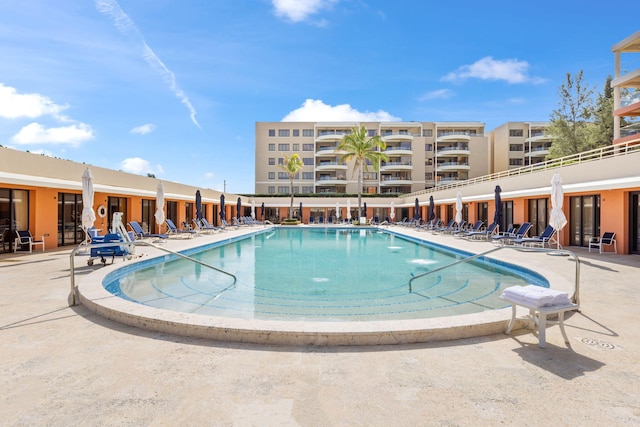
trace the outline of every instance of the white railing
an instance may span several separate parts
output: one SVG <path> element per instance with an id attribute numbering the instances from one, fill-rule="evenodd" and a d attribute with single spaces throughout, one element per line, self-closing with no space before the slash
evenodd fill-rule
<path id="1" fill-rule="evenodd" d="M 632 142 L 628 142 L 595 149 L 559 158 L 537 163 L 520 168 L 507 170 L 466 180 L 453 183 L 439 185 L 435 187 L 406 194 L 405 196 L 410 197 L 422 195 L 444 190 L 449 189 L 467 186 L 488 181 L 498 180 L 497 179 L 530 174 L 544 170 L 559 168 L 565 166 L 595 161 L 611 157 L 623 156 L 640 151 L 640 144 L 636 144 Z"/>

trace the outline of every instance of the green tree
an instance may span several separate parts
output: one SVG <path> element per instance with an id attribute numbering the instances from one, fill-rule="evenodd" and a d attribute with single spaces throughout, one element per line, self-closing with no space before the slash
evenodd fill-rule
<path id="1" fill-rule="evenodd" d="M 354 165 L 353 174 L 358 173 L 358 218 L 362 216 L 361 207 L 361 199 L 363 175 L 364 171 L 369 171 L 369 163 L 373 166 L 374 170 L 378 171 L 381 161 L 387 161 L 389 157 L 380 150 L 386 149 L 386 143 L 377 135 L 368 138 L 366 127 L 362 126 L 360 128 L 354 127 L 351 132 L 343 137 L 336 149 L 345 152 L 340 158 L 341 162 L 349 161 L 354 159 Z"/>
<path id="2" fill-rule="evenodd" d="M 283 164 L 279 165 L 282 170 L 288 173 L 290 181 L 290 194 L 291 196 L 289 214 L 289 218 L 293 218 L 293 204 L 294 200 L 293 181 L 296 174 L 304 167 L 304 163 L 297 153 L 296 153 L 289 157 L 286 155 L 283 156 Z"/>
<path id="3" fill-rule="evenodd" d="M 557 158 L 581 152 L 593 148 L 594 142 L 594 137 L 590 121 L 594 113 L 594 109 L 592 97 L 593 91 L 589 86 L 583 83 L 583 71 L 581 70 L 574 78 L 568 72 L 565 81 L 559 89 L 560 100 L 558 109 L 554 110 L 551 115 L 549 124 L 546 130 L 553 139 L 553 143 L 550 149 L 549 158 Z"/>
<path id="4" fill-rule="evenodd" d="M 614 126 L 613 113 L 614 101 L 613 90 L 611 86 L 612 77 L 609 75 L 606 80 L 603 91 L 597 97 L 593 114 L 593 134 L 592 139 L 595 146 L 593 148 L 611 145 L 614 137 Z"/>

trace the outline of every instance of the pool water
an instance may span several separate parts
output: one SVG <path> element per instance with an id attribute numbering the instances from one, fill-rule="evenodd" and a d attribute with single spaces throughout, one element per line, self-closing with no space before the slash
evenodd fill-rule
<path id="1" fill-rule="evenodd" d="M 171 310 L 237 318 L 322 321 L 340 320 L 357 321 L 409 319 L 446 316 L 473 313 L 505 307 L 506 303 L 498 298 L 505 287 L 530 283 L 549 286 L 542 277 L 530 271 L 503 263 L 483 261 L 465 263 L 415 280 L 409 291 L 409 280 L 432 269 L 452 263 L 466 255 L 443 247 L 409 240 L 393 233 L 372 228 L 276 228 L 239 240 L 191 254 L 194 258 L 235 275 L 238 280 L 189 260 L 177 259 L 156 263 L 137 270 L 107 276 L 105 287 L 116 295 L 145 305 Z"/>

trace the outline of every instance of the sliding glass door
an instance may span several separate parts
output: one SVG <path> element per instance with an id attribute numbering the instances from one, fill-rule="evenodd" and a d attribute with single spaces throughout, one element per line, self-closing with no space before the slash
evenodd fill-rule
<path id="1" fill-rule="evenodd" d="M 600 236 L 600 195 L 586 195 L 584 196 L 575 196 L 570 198 L 570 217 L 569 221 L 570 233 L 570 245 L 587 247 L 592 237 Z"/>

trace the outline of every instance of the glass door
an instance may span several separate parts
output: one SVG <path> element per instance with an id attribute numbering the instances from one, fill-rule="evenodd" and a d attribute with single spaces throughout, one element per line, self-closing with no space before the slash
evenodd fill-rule
<path id="1" fill-rule="evenodd" d="M 82 194 L 58 193 L 58 246 L 71 245 L 76 245 L 80 243 L 84 240 L 84 232 L 82 228 Z"/>
<path id="2" fill-rule="evenodd" d="M 629 254 L 640 254 L 640 192 L 635 192 L 630 194 L 630 220 L 629 229 L 630 233 Z"/>
<path id="3" fill-rule="evenodd" d="M 569 220 L 570 234 L 570 245 L 577 246 L 587 247 L 592 237 L 598 237 L 600 234 L 600 195 L 587 195 L 585 196 L 575 196 L 570 198 L 570 216 Z"/>

